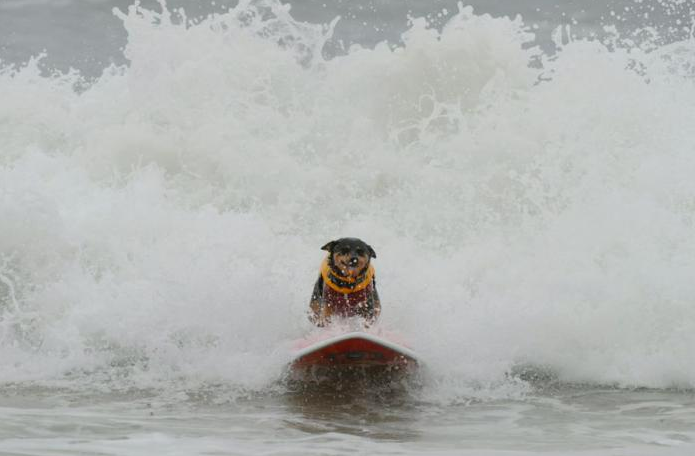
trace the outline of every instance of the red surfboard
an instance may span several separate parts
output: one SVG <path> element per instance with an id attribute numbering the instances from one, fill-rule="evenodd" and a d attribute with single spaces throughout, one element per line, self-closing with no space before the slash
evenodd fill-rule
<path id="1" fill-rule="evenodd" d="M 405 370 L 417 367 L 418 359 L 416 355 L 411 349 L 390 340 L 365 332 L 350 332 L 343 334 L 327 337 L 317 341 L 305 340 L 294 354 L 294 359 L 291 364 L 293 370 L 300 370 L 314 368 L 382 367 L 398 370 Z"/>

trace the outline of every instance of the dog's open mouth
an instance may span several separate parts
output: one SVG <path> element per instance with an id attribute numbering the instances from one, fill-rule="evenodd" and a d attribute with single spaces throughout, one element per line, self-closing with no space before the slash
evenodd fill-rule
<path id="1" fill-rule="evenodd" d="M 361 271 L 361 270 L 358 265 L 357 265 L 344 264 L 339 266 L 340 269 L 342 273 L 346 276 L 353 277 L 358 276 Z"/>
<path id="2" fill-rule="evenodd" d="M 348 265 L 346 270 L 352 274 L 357 274 L 360 270 L 358 266 L 356 265 Z"/>

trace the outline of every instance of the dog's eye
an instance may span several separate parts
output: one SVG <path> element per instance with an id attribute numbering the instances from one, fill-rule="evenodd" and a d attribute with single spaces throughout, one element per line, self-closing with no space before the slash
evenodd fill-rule
<path id="1" fill-rule="evenodd" d="M 358 256 L 363 256 L 365 255 L 365 251 L 363 249 L 359 248 L 355 250 L 357 251 L 356 252 Z"/>

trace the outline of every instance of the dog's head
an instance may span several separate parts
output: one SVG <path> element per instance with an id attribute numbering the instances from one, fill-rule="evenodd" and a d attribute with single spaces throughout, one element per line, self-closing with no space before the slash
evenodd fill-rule
<path id="1" fill-rule="evenodd" d="M 329 264 L 346 277 L 350 277 L 354 278 L 360 276 L 367 268 L 371 258 L 376 258 L 376 254 L 372 247 L 360 239 L 354 238 L 342 238 L 329 242 L 321 248 L 329 252 Z"/>

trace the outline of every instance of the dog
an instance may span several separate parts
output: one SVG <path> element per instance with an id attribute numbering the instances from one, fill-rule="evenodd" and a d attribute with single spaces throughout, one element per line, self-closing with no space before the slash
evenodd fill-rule
<path id="1" fill-rule="evenodd" d="M 355 238 L 340 238 L 324 245 L 321 249 L 329 253 L 322 263 L 319 275 L 311 295 L 309 318 L 315 325 L 322 327 L 330 323 L 334 317 L 346 318 L 357 317 L 364 319 L 365 326 L 369 326 L 377 320 L 381 312 L 381 305 L 376 286 L 375 273 L 374 267 L 370 263 L 372 258 L 376 258 L 376 254 L 373 248 L 362 240 Z"/>

